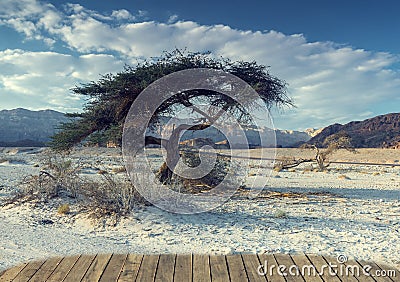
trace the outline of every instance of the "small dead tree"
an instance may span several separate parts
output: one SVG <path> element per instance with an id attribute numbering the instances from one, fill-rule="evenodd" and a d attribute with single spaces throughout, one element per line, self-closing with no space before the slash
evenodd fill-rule
<path id="1" fill-rule="evenodd" d="M 325 148 L 319 148 L 314 144 L 307 144 L 302 148 L 310 148 L 315 150 L 316 154 L 314 159 L 318 166 L 319 171 L 325 171 L 330 164 L 329 160 L 329 156 L 336 152 L 336 151 L 340 149 L 344 149 L 351 152 L 356 153 L 355 149 L 352 145 L 350 136 L 344 132 L 339 132 L 326 137 L 322 145 L 327 147 Z"/>
<path id="2" fill-rule="evenodd" d="M 355 153 L 357 152 L 351 143 L 351 139 L 346 132 L 341 131 L 326 137 L 323 143 L 324 148 L 320 148 L 314 144 L 305 144 L 300 147 L 306 149 L 311 149 L 315 150 L 315 157 L 313 158 L 300 159 L 292 158 L 287 157 L 280 160 L 275 166 L 275 170 L 287 169 L 299 166 L 300 164 L 308 162 L 316 162 L 318 166 L 319 171 L 325 171 L 330 164 L 329 160 L 329 156 L 336 152 L 337 150 L 342 149 Z"/>
<path id="3" fill-rule="evenodd" d="M 315 160 L 313 159 L 302 159 L 304 158 L 297 159 L 294 157 L 284 157 L 281 159 L 275 164 L 274 169 L 276 171 L 280 171 L 283 169 L 288 169 L 296 167 L 303 163 L 308 162 L 312 162 Z"/>

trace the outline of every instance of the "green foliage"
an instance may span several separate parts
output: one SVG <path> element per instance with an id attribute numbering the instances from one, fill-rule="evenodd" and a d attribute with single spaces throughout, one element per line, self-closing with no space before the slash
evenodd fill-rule
<path id="1" fill-rule="evenodd" d="M 74 88 L 73 93 L 84 97 L 87 101 L 82 113 L 67 114 L 72 120 L 61 125 L 60 132 L 53 136 L 51 147 L 57 150 L 69 150 L 75 145 L 85 140 L 92 135 L 91 142 L 117 141 L 117 144 L 121 142 L 121 134 L 124 121 L 132 104 L 138 96 L 145 88 L 158 79 L 175 72 L 187 69 L 198 68 L 207 68 L 221 70 L 233 74 L 245 81 L 254 88 L 268 107 L 275 105 L 281 106 L 286 105 L 292 105 L 291 101 L 286 95 L 286 83 L 279 79 L 269 74 L 266 67 L 255 62 L 233 61 L 222 58 L 216 58 L 208 53 L 194 53 L 178 50 L 169 53 L 165 53 L 160 58 L 142 63 L 135 66 L 126 66 L 121 73 L 103 75 L 100 79 Z M 242 119 L 246 119 L 246 114 L 242 108 L 230 98 L 215 92 L 200 89 L 182 92 L 175 95 L 163 103 L 155 114 L 151 123 L 155 124 L 160 116 L 173 113 L 177 106 L 191 106 L 196 98 L 210 105 L 225 107 L 227 111 Z"/>
<path id="2" fill-rule="evenodd" d="M 121 144 L 122 128 L 119 126 L 110 126 L 107 130 L 97 131 L 88 136 L 87 141 L 87 145 L 92 146 L 96 146 L 105 147 L 107 144 L 107 142 L 111 142 L 117 144 Z"/>

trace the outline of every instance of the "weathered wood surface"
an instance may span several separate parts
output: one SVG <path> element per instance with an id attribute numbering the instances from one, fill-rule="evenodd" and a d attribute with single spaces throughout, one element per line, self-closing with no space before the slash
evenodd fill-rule
<path id="1" fill-rule="evenodd" d="M 347 281 L 400 282 L 400 271 L 394 267 L 372 262 L 352 260 L 339 264 L 334 257 L 301 254 L 297 255 L 279 254 L 244 254 L 213 256 L 215 255 L 196 255 L 167 254 L 155 255 L 125 254 L 100 254 L 98 255 L 82 255 L 60 258 L 51 258 L 47 260 L 28 262 L 9 269 L 0 274 L 0 281 L 96 281 L 215 281 L 328 281 Z M 364 269 L 370 270 L 365 274 Z"/>

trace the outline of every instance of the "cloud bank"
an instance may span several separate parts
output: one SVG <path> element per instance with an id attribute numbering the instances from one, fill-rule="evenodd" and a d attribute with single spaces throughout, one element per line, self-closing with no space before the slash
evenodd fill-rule
<path id="1" fill-rule="evenodd" d="M 253 60 L 270 67 L 270 73 L 288 82 L 290 95 L 298 108 L 274 113 L 276 127 L 280 128 L 297 129 L 325 126 L 334 122 L 346 122 L 396 110 L 400 105 L 399 93 L 400 79 L 398 67 L 399 58 L 398 54 L 381 53 L 339 45 L 332 42 L 310 42 L 301 34 L 286 35 L 277 31 L 246 31 L 233 29 L 225 25 L 203 25 L 190 21 L 181 21 L 176 14 L 166 23 L 144 20 L 145 12 L 139 10 L 134 14 L 123 8 L 105 13 L 94 11 L 77 4 L 66 4 L 59 8 L 45 2 L 34 0 L 13 1 L 5 0 L 0 3 L 0 24 L 7 26 L 24 35 L 25 40 L 44 42 L 49 47 L 41 52 L 25 50 L 1 50 L 0 55 L 0 96 L 3 108 L 19 106 L 34 108 L 51 108 L 59 110 L 78 110 L 81 104 L 77 97 L 72 96 L 69 89 L 78 83 L 99 79 L 99 74 L 116 72 L 122 69 L 124 63 L 133 64 L 138 60 L 159 55 L 164 51 L 179 48 L 186 48 L 192 51 L 212 51 L 215 55 L 227 57 L 236 60 Z M 57 45 L 66 48 L 61 52 Z"/>

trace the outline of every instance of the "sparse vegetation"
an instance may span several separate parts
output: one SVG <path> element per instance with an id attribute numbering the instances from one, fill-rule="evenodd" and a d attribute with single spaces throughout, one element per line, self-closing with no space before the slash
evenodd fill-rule
<path id="1" fill-rule="evenodd" d="M 112 168 L 112 172 L 116 174 L 121 173 L 122 173 L 126 172 L 126 170 L 125 166 L 118 166 L 120 167 L 116 167 Z"/>
<path id="2" fill-rule="evenodd" d="M 43 163 L 43 167 L 39 174 L 27 176 L 22 183 L 23 193 L 30 195 L 36 195 L 40 198 L 50 198 L 60 196 L 66 196 L 75 198 L 84 180 L 79 174 L 81 167 L 80 161 L 73 162 L 67 153 L 53 154 L 50 151 L 45 157 Z"/>
<path id="3" fill-rule="evenodd" d="M 350 180 L 350 177 L 349 177 L 345 175 L 340 175 L 338 178 L 342 180 Z"/>
<path id="4" fill-rule="evenodd" d="M 357 153 L 351 143 L 351 138 L 347 134 L 343 132 L 338 132 L 340 133 L 333 134 L 329 136 L 324 140 L 323 145 L 327 148 L 320 148 L 313 144 L 305 144 L 301 147 L 304 149 L 313 149 L 315 152 L 315 157 L 306 159 L 298 159 L 286 157 L 283 158 L 276 164 L 274 169 L 277 171 L 284 169 L 292 169 L 304 163 L 310 162 L 317 163 L 318 167 L 315 171 L 324 171 L 330 166 L 329 157 L 339 149 L 344 149 L 353 153 Z"/>
<path id="5" fill-rule="evenodd" d="M 67 153 L 62 154 L 49 154 L 45 159 L 42 170 L 36 175 L 32 175 L 25 178 L 21 185 L 21 189 L 17 195 L 5 202 L 5 204 L 24 202 L 33 200 L 45 202 L 56 197 L 66 197 L 74 200 L 82 205 L 86 210 L 94 212 L 98 217 L 113 214 L 117 216 L 128 214 L 135 205 L 146 203 L 127 178 L 121 179 L 121 177 L 116 178 L 111 174 L 106 173 L 96 177 L 84 177 L 80 174 L 82 166 L 79 160 L 75 160 Z M 68 213 L 69 209 L 69 205 L 63 205 L 58 208 L 58 212 L 62 214 Z"/>
<path id="6" fill-rule="evenodd" d="M 321 149 L 314 145 L 306 145 L 305 148 L 313 148 L 316 152 L 315 160 L 318 165 L 319 171 L 325 171 L 330 164 L 328 160 L 329 156 L 335 152 L 340 149 L 344 149 L 349 151 L 353 153 L 357 153 L 351 143 L 351 138 L 344 132 L 338 132 L 340 133 L 333 134 L 329 136 L 324 140 L 323 145 L 326 146 L 326 149 Z"/>
<path id="7" fill-rule="evenodd" d="M 286 218 L 288 215 L 286 211 L 282 210 L 277 210 L 276 212 L 275 210 L 274 217 L 277 218 Z"/>
<path id="8" fill-rule="evenodd" d="M 70 212 L 70 208 L 69 204 L 63 204 L 59 206 L 57 210 L 58 214 L 68 214 Z"/>
<path id="9" fill-rule="evenodd" d="M 290 157 L 284 156 L 275 163 L 274 167 L 274 171 L 278 172 L 284 169 L 288 169 L 293 168 L 303 163 L 307 162 L 311 162 L 314 160 L 310 159 L 297 159 L 293 157 Z"/>

